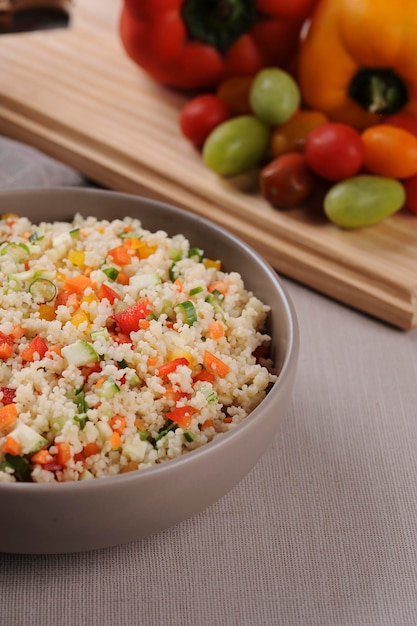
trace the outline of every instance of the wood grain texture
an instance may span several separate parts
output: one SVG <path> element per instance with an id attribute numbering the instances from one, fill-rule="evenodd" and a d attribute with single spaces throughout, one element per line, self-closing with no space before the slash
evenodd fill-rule
<path id="1" fill-rule="evenodd" d="M 320 202 L 316 206 L 283 212 L 270 208 L 256 190 L 256 172 L 231 180 L 222 180 L 205 168 L 195 150 L 181 137 L 178 127 L 178 113 L 186 97 L 154 82 L 127 58 L 119 40 L 117 28 L 122 0 L 81 0 L 74 5 L 71 27 L 67 29 L 24 34 L 2 35 L 0 39 L 0 133 L 28 143 L 78 169 L 87 176 L 110 188 L 164 200 L 210 218 L 240 236 L 261 253 L 281 273 L 344 303 L 400 328 L 407 329 L 417 326 L 417 217 L 403 212 L 374 227 L 350 232 L 343 231 L 324 220 Z"/>

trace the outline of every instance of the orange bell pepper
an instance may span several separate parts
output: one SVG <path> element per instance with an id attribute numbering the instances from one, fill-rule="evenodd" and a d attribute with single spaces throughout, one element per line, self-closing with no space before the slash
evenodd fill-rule
<path id="1" fill-rule="evenodd" d="M 315 8 L 308 32 L 300 47 L 299 58 L 299 82 L 303 96 L 308 106 L 321 111 L 334 121 L 346 123 L 360 130 L 381 122 L 385 117 L 398 111 L 404 111 L 417 118 L 417 57 L 415 44 L 417 37 L 417 5 L 415 0 L 380 0 L 376 5 L 375 0 L 320 0 Z"/>

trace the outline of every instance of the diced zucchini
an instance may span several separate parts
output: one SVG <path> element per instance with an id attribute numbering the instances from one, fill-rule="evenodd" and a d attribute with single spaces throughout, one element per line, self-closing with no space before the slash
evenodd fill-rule
<path id="1" fill-rule="evenodd" d="M 70 365 L 74 365 L 78 367 L 91 363 L 101 360 L 98 354 L 90 343 L 81 339 L 62 348 L 62 354 Z"/>
<path id="2" fill-rule="evenodd" d="M 149 273 L 141 273 L 135 275 L 130 278 L 130 284 L 132 288 L 138 291 L 145 288 L 161 284 L 161 277 L 159 272 L 151 272 Z"/>
<path id="3" fill-rule="evenodd" d="M 47 440 L 34 429 L 26 424 L 19 423 L 16 427 L 10 434 L 11 437 L 17 441 L 21 446 L 21 450 L 23 454 L 32 454 L 47 444 Z"/>
<path id="4" fill-rule="evenodd" d="M 99 388 L 95 390 L 95 393 L 101 398 L 108 400 L 114 397 L 118 393 L 120 392 L 120 388 L 118 384 L 117 384 L 115 380 L 109 377 Z"/>
<path id="5" fill-rule="evenodd" d="M 128 460 L 140 462 L 144 460 L 146 453 L 149 447 L 148 443 L 140 438 L 139 433 L 123 445 L 122 453 Z"/>
<path id="6" fill-rule="evenodd" d="M 110 341 L 110 336 L 108 331 L 107 328 L 101 328 L 91 332 L 90 336 L 91 336 L 92 341 L 96 341 L 98 339 L 102 339 L 106 341 Z"/>

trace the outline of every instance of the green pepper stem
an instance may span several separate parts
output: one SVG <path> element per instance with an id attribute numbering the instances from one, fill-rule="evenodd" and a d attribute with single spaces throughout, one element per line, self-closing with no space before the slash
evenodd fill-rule
<path id="1" fill-rule="evenodd" d="M 397 112 L 403 108 L 409 99 L 407 87 L 403 79 L 393 70 L 389 68 L 361 68 L 354 76 L 348 88 L 348 95 L 360 105 L 365 110 L 371 113 L 386 115 L 390 115 Z"/>

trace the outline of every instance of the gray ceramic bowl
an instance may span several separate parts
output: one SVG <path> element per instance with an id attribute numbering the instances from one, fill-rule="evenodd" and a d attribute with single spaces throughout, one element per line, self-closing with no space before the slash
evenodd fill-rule
<path id="1" fill-rule="evenodd" d="M 0 551 L 16 553 L 60 553 L 90 550 L 128 542 L 165 529 L 203 510 L 232 489 L 254 466 L 270 445 L 289 402 L 294 381 L 298 354 L 298 327 L 293 307 L 276 273 L 259 255 L 239 239 L 214 224 L 191 213 L 151 200 L 105 191 L 76 189 L 0 192 L 0 212 L 14 212 L 28 217 L 35 222 L 68 219 L 76 212 L 108 219 L 129 215 L 140 218 L 145 228 L 152 230 L 163 229 L 172 235 L 180 232 L 201 245 L 208 256 L 221 257 L 224 269 L 240 271 L 247 287 L 272 308 L 268 329 L 273 339 L 273 359 L 280 372 L 279 378 L 266 398 L 245 420 L 230 432 L 222 435 L 209 444 L 178 458 L 154 467 L 117 476 L 82 482 L 54 484 L 20 483 L 0 483 L 0 499 L 2 514 L 0 541 Z"/>

